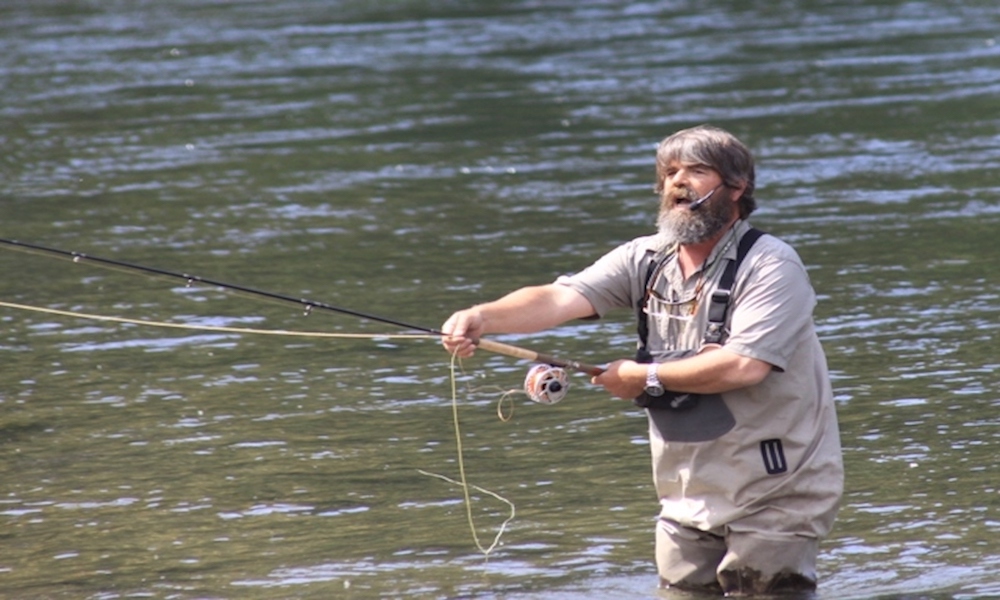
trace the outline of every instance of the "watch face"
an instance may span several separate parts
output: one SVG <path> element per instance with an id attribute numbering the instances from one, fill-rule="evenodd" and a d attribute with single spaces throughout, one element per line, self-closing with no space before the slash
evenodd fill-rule
<path id="1" fill-rule="evenodd" d="M 651 396 L 661 396 L 665 392 L 664 388 L 658 379 L 657 372 L 657 363 L 652 363 L 647 369 L 647 374 L 645 390 L 646 393 Z"/>

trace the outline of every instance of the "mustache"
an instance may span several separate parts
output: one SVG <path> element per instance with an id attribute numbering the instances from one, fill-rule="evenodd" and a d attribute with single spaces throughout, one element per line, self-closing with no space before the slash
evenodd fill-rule
<path id="1" fill-rule="evenodd" d="M 668 199 L 674 202 L 685 200 L 692 202 L 696 201 L 698 197 L 697 193 L 692 189 L 687 187 L 670 188 L 665 194 Z"/>
<path id="2" fill-rule="evenodd" d="M 714 195 L 719 186 L 717 186 L 703 196 L 699 196 L 697 192 L 693 188 L 683 187 L 673 188 L 667 191 L 666 197 L 674 203 L 684 200 L 688 201 L 689 203 L 704 202 Z"/>
<path id="3" fill-rule="evenodd" d="M 680 201 L 685 200 L 689 202 L 688 209 L 693 211 L 698 209 L 706 202 L 713 197 L 723 184 L 719 184 L 704 195 L 699 197 L 696 191 L 691 188 L 685 187 L 673 188 L 665 195 L 675 204 Z"/>

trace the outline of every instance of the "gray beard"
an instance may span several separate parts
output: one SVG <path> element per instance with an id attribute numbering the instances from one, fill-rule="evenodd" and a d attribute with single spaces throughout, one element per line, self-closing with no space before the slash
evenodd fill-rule
<path id="1" fill-rule="evenodd" d="M 708 241 L 723 231 L 729 224 L 732 214 L 732 208 L 724 197 L 712 198 L 693 212 L 684 206 L 668 207 L 661 208 L 657 223 L 660 236 L 668 243 L 695 244 Z"/>

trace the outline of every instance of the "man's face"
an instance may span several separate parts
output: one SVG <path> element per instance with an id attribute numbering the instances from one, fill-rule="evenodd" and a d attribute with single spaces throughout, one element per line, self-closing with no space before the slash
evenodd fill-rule
<path id="1" fill-rule="evenodd" d="M 709 240 L 724 230 L 732 220 L 734 208 L 731 190 L 724 186 L 719 172 L 705 165 L 684 165 L 674 160 L 665 172 L 658 224 L 659 230 L 673 240 L 683 244 L 694 244 Z M 692 208 L 696 202 L 711 193 L 708 199 Z"/>

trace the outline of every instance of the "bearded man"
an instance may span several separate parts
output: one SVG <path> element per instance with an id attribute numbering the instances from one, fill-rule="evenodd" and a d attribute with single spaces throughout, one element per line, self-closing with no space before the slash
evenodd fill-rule
<path id="1" fill-rule="evenodd" d="M 676 132 L 661 142 L 656 155 L 656 190 L 660 197 L 659 232 L 622 244 L 582 271 L 549 284 L 519 289 L 497 300 L 455 312 L 443 325 L 445 349 L 464 357 L 471 356 L 480 337 L 490 333 L 534 333 L 574 319 L 601 316 L 618 307 L 634 311 L 638 322 L 639 340 L 636 358 L 616 360 L 591 381 L 618 398 L 631 399 L 647 411 L 655 488 L 661 505 L 656 528 L 656 561 L 661 587 L 738 596 L 811 593 L 816 588 L 818 543 L 831 529 L 843 490 L 843 472 L 838 427 L 826 359 L 814 327 L 812 311 L 817 301 L 802 260 L 788 244 L 751 227 L 746 218 L 756 209 L 754 160 L 747 147 L 730 133 L 714 127 L 702 126 Z"/>

